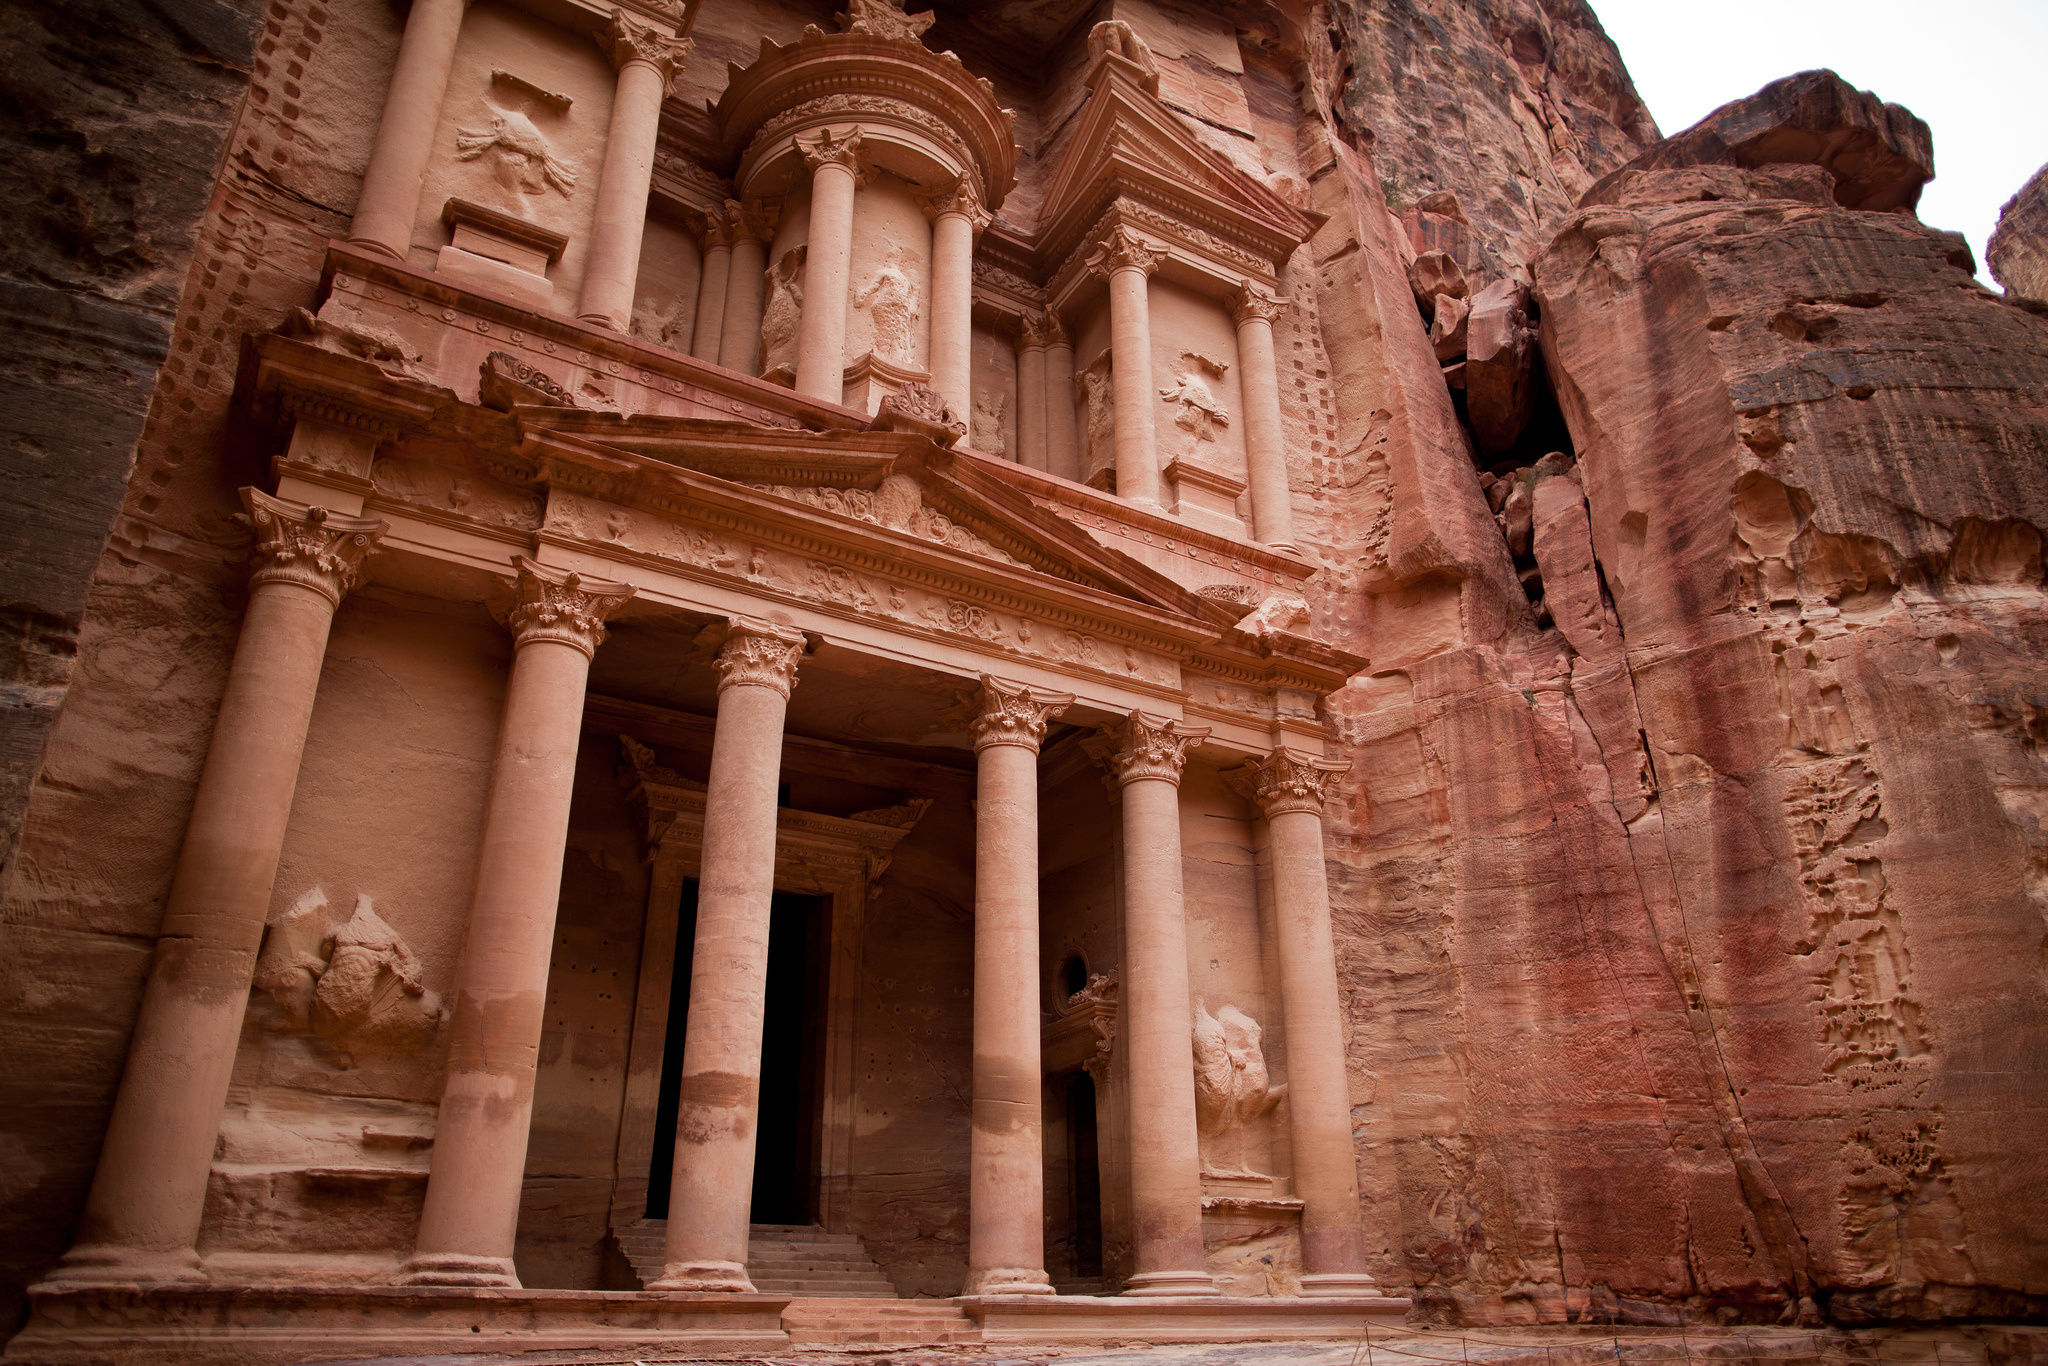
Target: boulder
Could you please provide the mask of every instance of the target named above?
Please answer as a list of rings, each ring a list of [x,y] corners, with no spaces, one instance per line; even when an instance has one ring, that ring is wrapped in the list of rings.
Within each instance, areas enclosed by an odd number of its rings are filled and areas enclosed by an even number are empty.
[[[1464,355],[1467,349],[1469,305],[1464,299],[1439,294],[1435,301],[1430,333],[1430,341],[1440,362],[1451,362]]]
[[[1463,300],[1468,294],[1468,285],[1464,273],[1457,260],[1443,251],[1428,251],[1417,255],[1408,268],[1409,281],[1419,303],[1426,309],[1433,308],[1435,299],[1440,295]]]
[[[1529,291],[1521,282],[1510,279],[1491,283],[1472,300],[1467,324],[1466,379],[1468,417],[1482,455],[1491,455],[1511,447],[1527,425],[1534,402],[1533,367],[1537,343],[1536,330],[1529,320]]]
[[[1831,70],[1803,72],[1766,85],[1755,94],[1720,107],[1692,127],[1652,147],[1594,185],[1580,201],[1582,207],[1607,201],[1614,180],[1635,171],[1665,171],[1714,166],[1748,169],[1789,163],[1821,166],[1833,176],[1833,201],[1844,208],[1871,210],[1912,209],[1924,184],[1934,176],[1931,136],[1927,125],[1906,109],[1848,85]]]
[[[1987,263],[1992,277],[2011,295],[2048,304],[2048,165],[2044,165],[2003,208],[1987,249]]]

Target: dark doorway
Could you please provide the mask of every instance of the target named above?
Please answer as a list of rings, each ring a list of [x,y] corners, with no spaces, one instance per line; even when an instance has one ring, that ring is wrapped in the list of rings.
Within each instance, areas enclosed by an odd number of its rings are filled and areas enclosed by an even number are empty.
[[[1102,1275],[1102,1239],[1099,1155],[1095,1083],[1084,1069],[1074,1074],[1068,1090],[1069,1132],[1071,1136],[1075,1276],[1082,1280],[1098,1278]]]
[[[778,892],[772,901],[751,1219],[753,1223],[806,1224],[815,1219],[825,957],[826,899]],[[697,883],[684,884],[678,909],[678,929],[648,1185],[647,1218],[667,1218],[696,925]]]

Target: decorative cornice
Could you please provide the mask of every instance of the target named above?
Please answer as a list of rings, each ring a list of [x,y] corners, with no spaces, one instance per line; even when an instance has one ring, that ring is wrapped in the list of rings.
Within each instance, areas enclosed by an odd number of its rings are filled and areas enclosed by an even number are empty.
[[[796,145],[808,169],[815,173],[822,165],[833,164],[843,166],[853,174],[857,186],[866,184],[871,172],[863,145],[863,128],[858,124],[835,140],[828,129],[821,129],[813,142],[807,144],[800,138],[796,139]]]
[[[389,526],[382,520],[338,516],[317,505],[305,505],[265,494],[249,486],[240,489],[248,523],[258,535],[254,554],[258,563],[250,577],[251,589],[274,583],[289,583],[311,588],[337,606],[358,580],[362,564]]]
[[[1261,288],[1251,281],[1247,281],[1226,301],[1234,322],[1240,325],[1249,320],[1259,320],[1271,323],[1285,312],[1288,306],[1287,301]]]
[[[805,647],[804,636],[793,628],[758,618],[734,615],[728,619],[730,632],[714,664],[719,675],[718,692],[741,685],[770,687],[787,699],[794,685],[798,661]]]
[[[1050,720],[1062,714],[1076,700],[1072,694],[1053,692],[983,673],[978,697],[972,696],[963,700],[974,712],[968,726],[977,753],[991,745],[1012,745],[1038,753]]]
[[[566,644],[591,657],[607,635],[603,622],[636,591],[631,585],[583,577],[577,573],[540,565],[526,556],[516,556],[516,604],[507,614],[506,623],[514,635],[515,649],[543,641]]]
[[[650,25],[637,23],[621,8],[615,8],[607,27],[596,36],[598,44],[616,70],[622,72],[630,64],[640,62],[651,66],[661,78],[664,98],[673,93],[672,85],[684,58],[693,48],[693,40],[687,37],[677,38]]]
[[[1105,729],[1102,735],[1083,743],[1085,751],[1109,769],[1120,786],[1143,779],[1162,779],[1178,786],[1185,763],[1187,749],[1210,735],[1209,727],[1186,727],[1183,723],[1133,710],[1125,720]]]
[[[1158,268],[1161,253],[1126,227],[1119,225],[1085,258],[1084,269],[1103,279],[1119,269],[1136,269],[1149,276]]]
[[[1265,818],[1297,811],[1320,815],[1335,779],[1350,768],[1350,762],[1298,755],[1280,748],[1262,760],[1255,760],[1222,775],[1234,790],[1251,799]]]

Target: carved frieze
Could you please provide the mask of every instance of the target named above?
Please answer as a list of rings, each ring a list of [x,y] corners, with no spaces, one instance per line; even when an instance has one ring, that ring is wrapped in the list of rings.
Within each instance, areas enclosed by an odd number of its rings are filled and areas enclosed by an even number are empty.
[[[504,351],[492,351],[480,366],[479,399],[483,406],[510,413],[518,405],[558,406],[572,408],[578,406],[566,389],[543,371]]]
[[[310,588],[328,598],[336,607],[360,578],[361,566],[389,525],[382,520],[338,516],[319,506],[299,504],[245,487],[241,491],[246,513],[243,519],[257,534],[251,588],[273,583],[290,583]]]
[[[636,591],[629,585],[587,578],[577,573],[540,565],[523,555],[515,558],[517,573],[514,586],[517,601],[506,614],[506,623],[513,633],[516,647],[544,641],[566,644],[590,656],[607,636],[603,622]]]
[[[923,502],[921,486],[909,475],[890,475],[877,490],[749,484],[753,488],[859,521],[894,528],[978,557],[1009,565],[1019,563],[1012,555]]]

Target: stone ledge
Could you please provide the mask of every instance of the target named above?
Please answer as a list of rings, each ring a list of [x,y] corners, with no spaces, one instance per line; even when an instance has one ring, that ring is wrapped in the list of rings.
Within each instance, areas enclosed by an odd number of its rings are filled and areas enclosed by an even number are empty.
[[[1148,1343],[1355,1339],[1366,1322],[1397,1328],[1403,1324],[1412,1302],[1406,1297],[1384,1296],[1310,1298],[1009,1296],[957,1300],[979,1327],[985,1344],[1023,1343],[1061,1345],[1137,1339]]]

